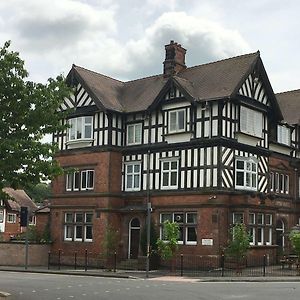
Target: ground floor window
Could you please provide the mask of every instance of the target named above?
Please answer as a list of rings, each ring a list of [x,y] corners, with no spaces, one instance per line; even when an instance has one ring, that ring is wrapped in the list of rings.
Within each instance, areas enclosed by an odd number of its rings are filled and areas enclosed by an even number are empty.
[[[195,212],[165,212],[160,214],[160,237],[163,241],[165,234],[163,225],[165,221],[175,222],[178,223],[179,227],[179,231],[178,244],[195,245],[197,244],[197,228],[196,230],[197,222],[197,213]]]
[[[250,237],[250,244],[253,245],[272,245],[273,220],[273,215],[271,214],[256,212],[250,212],[248,216],[248,225]]]
[[[67,241],[72,241],[91,242],[93,239],[93,232],[92,228],[93,214],[92,212],[66,212],[64,215],[64,240]]]
[[[7,218],[7,222],[10,223],[16,223],[16,218],[17,218],[16,214],[8,213]]]

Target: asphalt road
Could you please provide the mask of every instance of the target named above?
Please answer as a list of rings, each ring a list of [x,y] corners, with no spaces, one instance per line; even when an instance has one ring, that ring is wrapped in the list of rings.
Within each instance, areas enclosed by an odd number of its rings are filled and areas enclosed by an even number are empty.
[[[60,300],[65,299],[88,299],[115,300],[119,299],[126,300],[146,300],[150,299],[175,300],[179,299],[190,300],[224,300],[228,299],[257,300],[272,300],[276,299],[281,300],[298,300],[300,296],[300,283],[276,282],[272,283],[268,282],[238,282],[226,283],[201,282],[189,280],[185,281],[166,281],[159,279],[152,280],[138,279],[127,279],[107,278],[46,274],[0,272],[0,290],[11,293],[13,295],[5,299],[39,300],[48,299]]]

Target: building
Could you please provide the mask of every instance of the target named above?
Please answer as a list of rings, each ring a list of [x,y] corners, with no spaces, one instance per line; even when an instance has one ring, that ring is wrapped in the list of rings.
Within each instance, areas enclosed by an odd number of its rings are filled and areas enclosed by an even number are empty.
[[[33,213],[38,208],[35,204],[26,193],[24,190],[16,190],[12,188],[7,187],[2,190],[8,195],[8,199],[0,199],[0,233],[4,241],[7,241],[11,239],[15,239],[18,235],[25,231],[25,228],[20,226],[20,213],[21,207],[27,207],[28,211],[29,224],[35,225],[35,217]]]
[[[165,60],[163,64],[163,74],[125,82],[73,65],[67,77],[68,84],[73,87],[73,95],[61,105],[61,110],[74,108],[66,120],[71,126],[68,130],[54,135],[53,141],[59,145],[60,151],[56,158],[68,172],[53,182],[53,198],[51,202],[51,211],[53,250],[62,249],[65,255],[86,249],[94,253],[100,253],[105,232],[109,226],[119,235],[117,250],[120,258],[136,258],[141,252],[139,243],[141,230],[145,225],[147,202],[151,203],[153,221],[162,237],[162,225],[165,220],[177,221],[180,226],[180,252],[186,254],[219,256],[227,242],[229,229],[235,223],[244,222],[252,235],[251,252],[257,255],[267,254],[272,260],[287,247],[286,232],[299,221],[299,112],[300,98],[299,91],[275,95],[258,52],[188,68],[185,64],[186,49],[172,40],[165,48]]]

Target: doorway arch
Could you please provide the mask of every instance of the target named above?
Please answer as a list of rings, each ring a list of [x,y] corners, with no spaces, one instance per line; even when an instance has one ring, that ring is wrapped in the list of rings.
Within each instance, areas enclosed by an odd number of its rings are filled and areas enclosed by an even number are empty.
[[[133,218],[129,223],[129,231],[128,250],[128,259],[137,259],[139,251],[140,237],[140,222],[138,218]]]

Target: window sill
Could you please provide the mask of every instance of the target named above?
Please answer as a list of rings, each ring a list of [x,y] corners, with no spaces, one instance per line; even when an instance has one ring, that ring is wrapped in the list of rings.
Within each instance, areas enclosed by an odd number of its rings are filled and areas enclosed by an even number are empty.
[[[94,140],[95,139],[80,139],[76,140],[71,140],[66,142],[66,146],[67,145],[69,149],[79,148],[91,146]]]
[[[182,130],[183,131],[179,131],[169,132],[162,135],[165,136],[169,136],[180,135],[187,134],[191,134],[194,132],[190,131]]]

